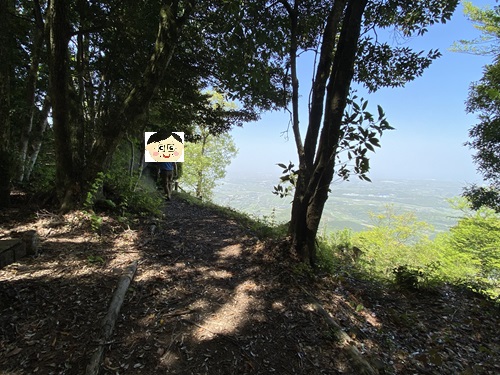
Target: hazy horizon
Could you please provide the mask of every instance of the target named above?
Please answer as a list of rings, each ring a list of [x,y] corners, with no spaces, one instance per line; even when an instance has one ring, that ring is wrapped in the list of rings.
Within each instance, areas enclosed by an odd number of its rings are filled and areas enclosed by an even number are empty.
[[[329,231],[347,228],[357,231],[366,229],[375,224],[370,215],[384,213],[388,206],[392,206],[397,215],[410,212],[416,214],[417,220],[426,222],[434,227],[436,232],[446,231],[457,222],[461,213],[452,208],[448,200],[461,194],[463,186],[459,181],[442,181],[433,179],[419,180],[395,179],[384,179],[367,182],[358,179],[346,182],[334,182],[331,187],[332,191],[326,203],[319,231]],[[290,217],[291,201],[293,197],[280,198],[272,193],[273,187],[279,181],[274,175],[261,173],[258,179],[250,174],[231,174],[221,181],[214,191],[214,202],[260,218],[264,217],[277,223],[289,221]]]

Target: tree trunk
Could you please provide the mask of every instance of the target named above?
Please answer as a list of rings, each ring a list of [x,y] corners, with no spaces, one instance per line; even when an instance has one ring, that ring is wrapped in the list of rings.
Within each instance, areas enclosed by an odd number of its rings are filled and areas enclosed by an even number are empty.
[[[21,133],[21,141],[19,145],[19,157],[17,175],[18,183],[24,180],[29,141],[35,117],[36,111],[35,95],[38,78],[39,64],[44,42],[44,25],[41,8],[38,0],[33,1],[33,7],[35,23],[33,30],[33,45],[31,53],[31,61],[26,84],[26,106],[27,110],[25,111],[21,122],[22,126]]]
[[[131,176],[132,178],[134,169],[135,163],[135,147],[134,143],[127,134],[127,140],[129,144],[130,148],[130,152],[129,167],[128,174],[130,178]]]
[[[7,206],[10,202],[10,194],[12,174],[12,164],[13,160],[10,141],[10,81],[11,59],[11,53],[13,46],[11,35],[13,35],[9,27],[12,7],[11,0],[0,0],[0,13],[3,19],[0,23],[0,141],[0,208]]]
[[[104,352],[105,343],[110,340],[115,325],[128,288],[134,277],[137,270],[137,261],[134,261],[126,270],[120,279],[118,285],[113,294],[108,311],[102,322],[102,328],[101,339],[98,348],[94,353],[86,370],[86,375],[97,375],[99,372],[102,356]]]
[[[356,342],[344,331],[342,327],[332,316],[311,293],[302,287],[301,288],[306,294],[312,302],[314,310],[322,316],[331,329],[338,344],[351,358],[353,367],[355,366],[356,374],[363,375],[375,375],[379,373],[362,355],[356,347]]]
[[[298,179],[292,209],[292,216],[289,229],[292,239],[292,246],[303,261],[314,265],[316,260],[316,237],[325,203],[328,197],[329,187],[334,175],[335,161],[341,126],[353,73],[363,14],[367,0],[352,0],[347,1],[338,44],[335,49],[334,43],[341,14],[342,10],[336,1],[333,7],[323,37],[323,44],[320,62],[313,87],[313,101],[311,108],[308,131],[304,153],[304,161],[300,163]],[[318,124],[323,117],[323,125],[316,155],[314,155],[319,129]],[[322,77],[330,71],[328,84],[325,88],[326,81]],[[323,112],[323,100],[326,88],[326,105]],[[328,61],[329,54],[334,52],[333,62]]]
[[[202,161],[201,167],[198,171],[197,174],[197,182],[196,191],[195,193],[196,197],[201,199],[203,196],[203,163]],[[202,159],[203,161],[203,159],[205,155],[205,149],[207,141],[209,135],[208,132],[202,135],[201,160]]]
[[[29,181],[31,177],[31,174],[36,163],[43,141],[43,137],[48,125],[48,117],[51,105],[48,96],[46,96],[40,115],[35,124],[35,126],[32,131],[31,138],[30,136],[31,141],[30,145],[32,150],[28,158],[27,164],[24,173],[24,180]]]
[[[68,44],[70,36],[70,28],[68,18],[68,2],[64,0],[54,0],[50,2],[48,19],[49,25],[49,89],[52,106],[52,113],[55,142],[56,164],[56,190],[61,203],[61,211],[66,212],[74,207],[76,195],[79,191],[77,175],[74,169],[72,141],[73,138],[69,114],[69,65]]]

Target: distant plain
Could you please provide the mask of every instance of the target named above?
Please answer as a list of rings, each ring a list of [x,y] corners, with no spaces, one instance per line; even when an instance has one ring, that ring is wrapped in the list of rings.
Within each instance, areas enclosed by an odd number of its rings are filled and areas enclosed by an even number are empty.
[[[336,182],[331,185],[331,193],[325,207],[320,227],[321,232],[327,232],[340,229],[349,228],[355,231],[367,229],[375,224],[371,214],[380,214],[386,212],[389,205],[393,210],[397,215],[412,211],[419,221],[423,221],[433,226],[436,233],[446,231],[455,224],[462,215],[460,211],[453,209],[448,200],[461,194],[466,182],[429,180],[375,180],[371,183],[358,180],[354,180],[347,182]],[[214,191],[213,201],[220,205],[230,207],[242,212],[278,223],[288,221],[290,217],[291,202],[292,197],[280,198],[272,193],[273,187],[278,182],[278,178],[270,175],[257,177],[247,176],[231,176],[219,182]]]

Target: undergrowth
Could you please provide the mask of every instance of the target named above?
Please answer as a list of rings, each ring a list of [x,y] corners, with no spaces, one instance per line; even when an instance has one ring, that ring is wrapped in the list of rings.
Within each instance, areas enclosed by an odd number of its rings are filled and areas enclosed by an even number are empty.
[[[490,211],[469,212],[448,232],[438,234],[432,241],[430,237],[431,233],[429,225],[417,220],[413,213],[396,214],[391,206],[385,212],[372,216],[373,226],[369,229],[359,232],[353,232],[347,229],[325,234],[318,239],[318,261],[321,269],[337,275],[348,274],[389,284],[399,288],[412,290],[421,289],[431,289],[446,283],[462,286],[479,293],[491,299],[498,299],[500,295],[500,230],[496,229],[500,222],[499,216]]]

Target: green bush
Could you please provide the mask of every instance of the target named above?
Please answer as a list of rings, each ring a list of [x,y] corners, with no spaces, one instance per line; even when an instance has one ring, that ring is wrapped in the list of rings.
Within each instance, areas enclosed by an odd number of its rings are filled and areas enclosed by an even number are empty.
[[[328,234],[324,234],[318,238],[317,247],[317,258],[318,267],[323,270],[332,273],[338,272],[342,268],[346,270],[350,268],[351,264],[357,260],[357,254],[352,242],[353,231],[347,228],[346,229],[334,231]]]
[[[116,170],[111,170],[109,176],[105,182],[107,192],[112,196],[112,200],[117,204],[121,214],[132,213],[143,215],[152,215],[157,216],[161,215],[163,203],[163,194],[159,191],[149,181],[141,179],[138,174],[131,176],[127,174],[122,174],[116,173]]]
[[[431,241],[432,227],[424,222],[418,221],[413,213],[396,213],[393,206],[388,206],[385,212],[378,214],[372,214],[373,226],[368,230],[354,233],[347,229],[320,236],[318,240],[318,262],[321,268],[331,273],[354,272],[365,277],[377,279],[384,282],[392,280],[399,286],[410,289],[431,287],[440,283],[447,282],[468,287],[473,290],[494,298],[500,295],[500,216],[492,210],[484,209],[477,212],[468,211],[463,204],[456,206],[463,211],[463,216],[449,232],[439,234]]]
[[[429,288],[442,280],[436,275],[441,263],[438,262],[434,262],[420,267],[411,266],[404,264],[393,268],[392,272],[395,278],[395,283],[401,287],[412,290],[412,289]]]
[[[483,208],[477,211],[464,210],[464,201],[454,202],[457,208],[461,209],[464,215],[450,231],[436,238],[434,242],[439,251],[440,260],[443,265],[440,270],[443,277],[457,284],[463,284],[490,297],[500,296],[500,215],[490,208]]]
[[[419,279],[423,278],[424,274],[422,270],[418,268],[413,267],[406,265],[401,265],[394,268],[392,272],[395,276],[395,280],[397,284],[405,288],[410,289],[416,289],[419,284]]]
[[[479,263],[469,254],[457,251],[457,249],[451,244],[451,232],[445,232],[437,235],[430,245],[431,250],[436,254],[440,265],[437,271],[438,274],[442,279],[452,283],[459,284],[464,283],[475,278],[478,272]]]
[[[163,202],[163,195],[157,188],[154,182],[148,179],[147,176],[142,176],[142,167],[138,161],[130,160],[131,156],[129,144],[117,149],[113,157],[113,161],[106,174],[100,174],[94,183],[91,188],[91,194],[96,194],[92,203],[93,207],[97,202],[101,209],[118,211],[121,216],[125,216],[130,213],[142,215],[144,216],[149,215],[160,216],[162,212]],[[102,180],[102,192],[95,189],[99,183],[100,177],[104,177]]]
[[[420,267],[438,260],[432,249],[430,237],[433,228],[425,222],[418,221],[414,213],[408,212],[400,214],[396,214],[393,206],[387,206],[386,211],[379,214],[372,214],[373,227],[368,230],[356,233],[353,237],[353,244],[362,250],[361,264],[366,272],[377,277],[389,277],[395,266],[406,265],[412,267]]]
[[[469,255],[480,265],[480,276],[499,280],[500,260],[500,220],[499,215],[489,208],[483,208],[467,217],[462,218],[457,225],[451,228],[449,241],[451,246],[461,253]]]

